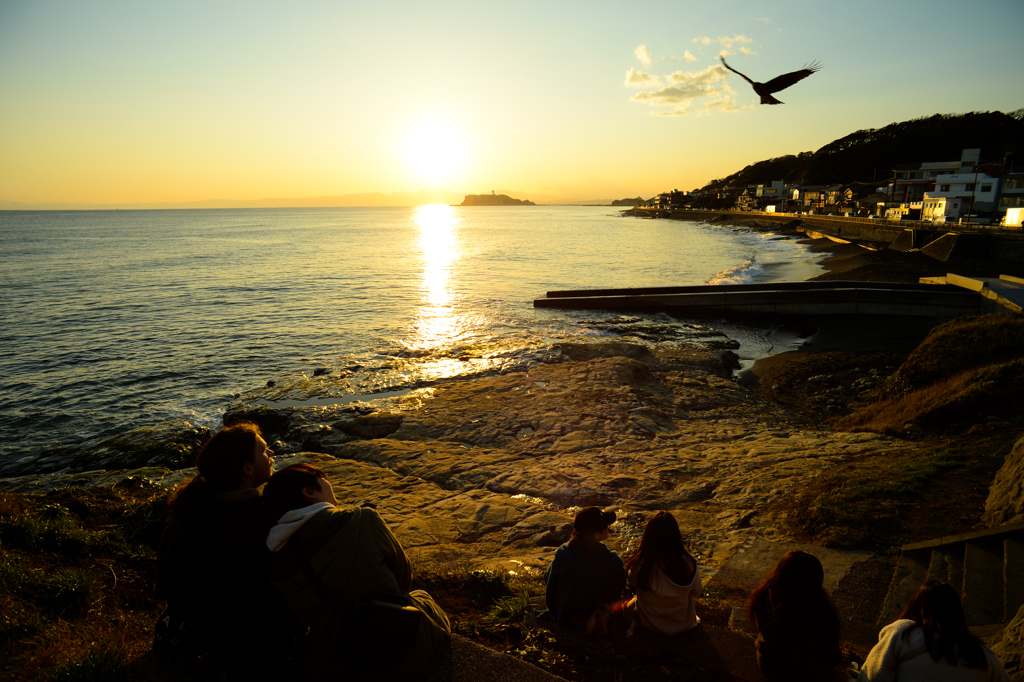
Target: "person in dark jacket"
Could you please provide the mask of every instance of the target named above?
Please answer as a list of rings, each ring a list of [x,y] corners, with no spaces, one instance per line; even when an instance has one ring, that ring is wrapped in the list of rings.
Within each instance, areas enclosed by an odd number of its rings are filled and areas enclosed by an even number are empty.
[[[272,553],[272,580],[304,627],[309,627],[304,662],[309,680],[413,680],[450,636],[449,618],[426,591],[411,590],[412,570],[408,557],[387,524],[375,510],[368,508],[339,509],[332,486],[322,471],[313,465],[299,464],[284,468],[270,479],[264,493],[269,514],[277,519],[264,540]],[[376,611],[371,603],[390,599],[406,613]]]
[[[842,662],[840,643],[841,624],[837,609],[823,586],[825,572],[820,562],[814,555],[798,550],[785,554],[751,594],[748,609],[749,621],[760,630],[755,644],[759,666],[768,682],[830,682],[837,679],[845,679],[845,673],[837,668]]]
[[[626,575],[621,558],[602,543],[609,537],[611,524],[615,521],[615,514],[596,507],[588,507],[577,514],[574,520],[574,529],[570,540],[558,548],[545,574],[547,615],[554,618],[559,629],[584,627],[588,634],[596,629],[605,630],[608,617],[608,606],[618,601],[626,582]]]
[[[220,430],[203,446],[197,457],[198,474],[169,498],[169,522],[158,548],[158,594],[167,602],[157,624],[154,645],[155,652],[195,655],[205,653],[234,668],[268,668],[286,659],[295,631],[295,621],[283,599],[271,586],[269,563],[271,555],[266,546],[267,522],[258,488],[273,474],[273,455],[254,423],[241,422]]]

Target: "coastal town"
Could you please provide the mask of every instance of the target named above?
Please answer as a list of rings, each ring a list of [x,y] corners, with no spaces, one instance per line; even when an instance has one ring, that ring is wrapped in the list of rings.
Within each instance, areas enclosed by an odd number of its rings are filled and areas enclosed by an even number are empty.
[[[1024,218],[1024,171],[1014,170],[1012,158],[990,159],[979,148],[963,149],[959,159],[935,162],[911,161],[891,167],[889,179],[883,183],[856,182],[814,186],[789,184],[780,179],[763,184],[741,186],[733,185],[714,190],[672,191],[662,193],[649,200],[636,202],[638,208],[659,211],[678,209],[730,209],[740,211],[828,216],[936,224],[983,225],[988,229],[1021,231]]]

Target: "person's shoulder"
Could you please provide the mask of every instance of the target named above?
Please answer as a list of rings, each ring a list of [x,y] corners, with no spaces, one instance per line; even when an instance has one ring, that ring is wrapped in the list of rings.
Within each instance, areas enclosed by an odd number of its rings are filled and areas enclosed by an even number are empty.
[[[605,561],[609,563],[615,564],[621,567],[624,563],[621,557],[614,551],[602,543],[600,548],[604,551],[599,552],[599,556]]]

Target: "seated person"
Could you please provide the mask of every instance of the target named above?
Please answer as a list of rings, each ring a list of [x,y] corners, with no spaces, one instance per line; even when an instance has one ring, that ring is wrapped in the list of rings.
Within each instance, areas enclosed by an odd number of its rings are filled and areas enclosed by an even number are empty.
[[[842,661],[840,642],[841,623],[838,612],[831,598],[823,587],[824,569],[816,556],[796,549],[784,555],[751,594],[748,609],[749,620],[760,630],[755,644],[758,663],[767,682],[829,682],[847,677],[838,667]]]
[[[696,560],[685,548],[677,522],[671,514],[659,510],[647,523],[639,547],[626,564],[629,582],[638,591],[626,606],[627,619],[636,616],[642,627],[666,635],[676,635],[694,628],[701,622],[696,614],[695,599],[704,591]]]
[[[431,657],[436,649],[450,637],[450,621],[426,591],[410,591],[412,575],[409,559],[386,523],[376,511],[368,508],[338,509],[332,486],[320,469],[304,463],[283,469],[272,477],[263,492],[269,515],[277,520],[264,542],[274,554],[271,569],[273,584],[282,592],[302,625],[309,626],[307,672],[312,679],[410,679]],[[352,651],[350,645],[357,637],[345,634],[356,630],[364,635],[372,625],[356,612],[373,596],[392,595],[411,611],[413,620],[404,645],[397,632],[390,633],[391,641],[374,640],[362,651]]]
[[[593,631],[595,620],[606,619],[607,606],[618,600],[625,585],[626,576],[621,558],[601,543],[610,535],[609,527],[615,520],[615,514],[596,507],[588,507],[577,514],[574,521],[574,529],[570,540],[558,548],[552,561],[545,574],[547,616],[555,618],[558,628],[586,627],[588,632]]]
[[[988,682],[1009,682],[1010,676],[993,651],[969,631],[961,602],[956,589],[945,583],[931,581],[924,584],[911,599],[897,620],[883,628],[879,634],[879,641],[870,652],[861,671],[861,678],[867,682],[921,681]]]
[[[156,652],[194,655],[203,651],[230,665],[257,665],[264,669],[287,656],[295,631],[295,620],[283,599],[270,584],[270,554],[265,543],[267,525],[258,488],[273,474],[273,455],[254,423],[240,422],[219,431],[202,447],[197,457],[198,475],[171,495],[168,505],[169,524],[158,547],[158,593],[168,603],[158,621],[154,646]],[[271,650],[264,644],[269,640],[277,643]]]

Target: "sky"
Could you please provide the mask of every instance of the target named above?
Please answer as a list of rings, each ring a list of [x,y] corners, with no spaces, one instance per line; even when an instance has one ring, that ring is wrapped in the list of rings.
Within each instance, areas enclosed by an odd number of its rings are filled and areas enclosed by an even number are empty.
[[[1024,106],[1024,3],[1019,0],[794,1],[514,2],[289,2],[0,0],[0,208],[30,204],[155,204],[362,195],[363,203],[388,202],[380,197],[442,188],[456,194],[501,192],[551,203],[644,196],[673,189],[694,189],[760,160],[812,150],[857,130],[939,113],[1016,110]],[[819,60],[823,69],[777,95],[785,105],[761,106],[749,85],[718,62],[723,53],[732,67],[761,82]]]

